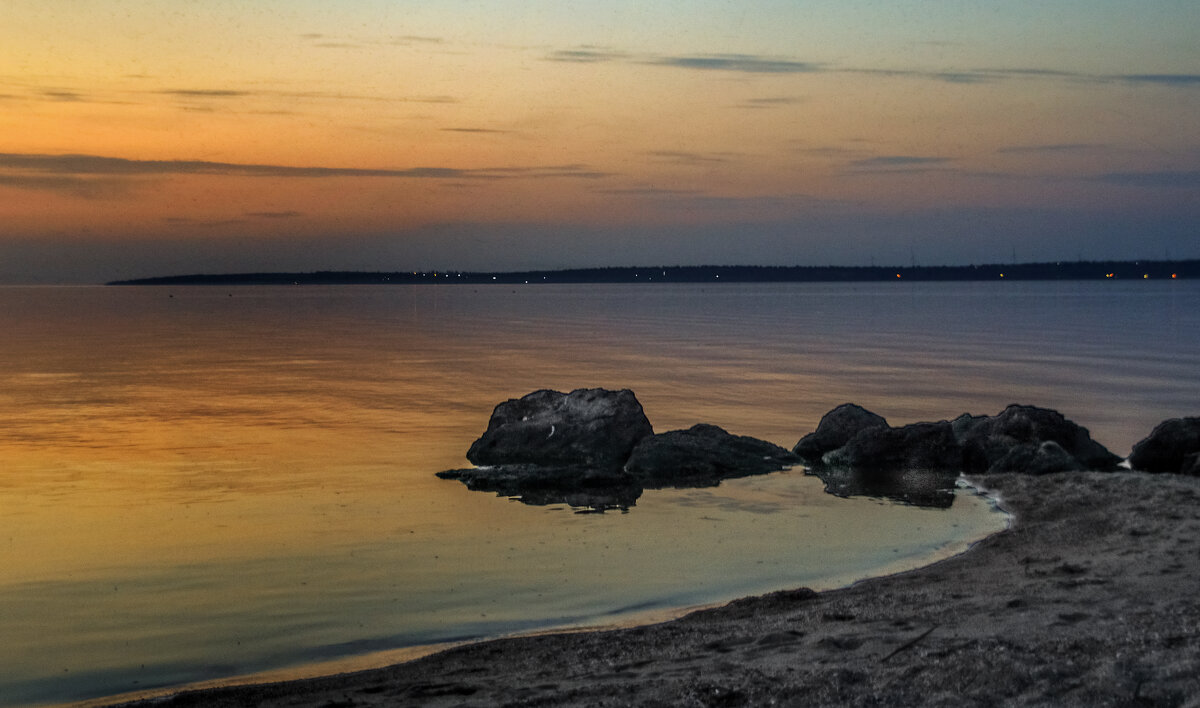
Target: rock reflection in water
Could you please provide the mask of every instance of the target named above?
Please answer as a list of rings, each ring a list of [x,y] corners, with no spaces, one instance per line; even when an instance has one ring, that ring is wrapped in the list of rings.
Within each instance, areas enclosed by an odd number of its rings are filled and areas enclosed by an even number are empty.
[[[806,470],[806,474],[817,476],[825,483],[825,491],[830,494],[846,498],[859,496],[878,497],[916,506],[945,509],[951,507],[955,498],[957,473],[943,470],[910,469],[884,474],[878,474],[868,471],[839,468],[822,468],[814,470]]]
[[[460,480],[471,491],[492,492],[530,505],[545,506],[566,504],[581,513],[598,513],[610,510],[628,511],[642,494],[643,486],[632,480],[618,468],[565,466],[551,467],[532,465],[507,465],[452,470],[436,473],[439,478]]]

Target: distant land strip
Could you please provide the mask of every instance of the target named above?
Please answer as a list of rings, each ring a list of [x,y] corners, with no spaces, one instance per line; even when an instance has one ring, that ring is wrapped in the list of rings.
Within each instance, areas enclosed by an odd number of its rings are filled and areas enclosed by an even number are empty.
[[[191,274],[112,281],[106,285],[314,285],[369,284],[575,284],[598,283],[718,283],[800,282],[957,281],[1018,280],[1135,280],[1190,279],[1200,277],[1200,260],[1089,261],[945,266],[884,267],[880,266],[689,266],[617,267],[501,272],[460,271],[403,271],[397,272],[319,271],[304,273]]]

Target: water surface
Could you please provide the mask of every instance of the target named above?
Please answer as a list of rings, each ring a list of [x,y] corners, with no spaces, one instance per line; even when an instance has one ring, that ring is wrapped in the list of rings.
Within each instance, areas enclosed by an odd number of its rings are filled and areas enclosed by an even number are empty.
[[[432,473],[458,466],[497,402],[540,388],[632,388],[658,432],[705,421],[789,447],[835,405],[853,400],[899,423],[998,411],[1012,401],[1058,408],[1121,456],[1163,418],[1192,414],[1200,387],[1198,284],[1181,282],[659,286],[180,288],[0,288],[0,540],[0,705],[61,701],[223,676],[403,646],[572,623],[608,622],[639,611],[712,602],[783,587],[831,586],[950,553],[1002,524],[983,501],[963,494],[950,510],[916,509],[872,499],[837,500],[799,471],[726,482],[716,489],[647,491],[628,514],[578,515],[563,506],[534,507],[467,490]]]

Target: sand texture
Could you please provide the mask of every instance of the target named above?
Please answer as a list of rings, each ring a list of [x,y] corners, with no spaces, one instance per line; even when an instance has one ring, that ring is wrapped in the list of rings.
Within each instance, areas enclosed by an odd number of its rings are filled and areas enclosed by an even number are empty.
[[[1121,472],[986,476],[973,481],[999,495],[1003,506],[1016,516],[1012,528],[982,541],[966,553],[920,569],[818,594],[802,589],[741,600],[662,624],[617,630],[504,639],[457,648],[390,668],[304,681],[183,693],[157,705],[201,706],[557,706],[970,705],[1200,706],[1200,478]]]

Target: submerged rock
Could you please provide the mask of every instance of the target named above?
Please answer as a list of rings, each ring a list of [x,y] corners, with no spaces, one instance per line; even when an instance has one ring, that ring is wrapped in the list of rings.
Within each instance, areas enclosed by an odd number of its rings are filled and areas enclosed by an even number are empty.
[[[963,471],[969,474],[1007,472],[1027,472],[1037,474],[1074,470],[1113,471],[1122,460],[1092,439],[1087,429],[1069,420],[1056,410],[1023,405],[1011,405],[999,414],[991,417],[962,416],[952,424],[963,450]],[[1021,462],[1029,463],[1032,467],[1022,468]]]
[[[1148,436],[1134,445],[1128,460],[1131,467],[1136,470],[1157,473],[1179,473],[1193,475],[1200,474],[1200,417],[1186,417],[1166,420],[1156,426]]]
[[[498,404],[492,414],[486,431],[468,450],[467,459],[475,465],[537,465],[555,467],[578,465],[620,467],[638,441],[654,431],[634,394],[630,390],[578,389],[568,394],[547,390],[541,390]]]
[[[768,473],[783,469],[799,461],[795,455],[778,445],[746,436],[735,436],[715,425],[699,424],[689,429],[672,431],[643,438],[633,450],[625,465],[625,471],[647,487],[682,485],[691,486],[715,484],[722,479]]]
[[[801,438],[793,448],[792,452],[810,464],[819,463],[824,455],[845,445],[862,430],[872,428],[888,427],[886,419],[856,404],[847,403],[837,406],[822,417],[815,431]]]

